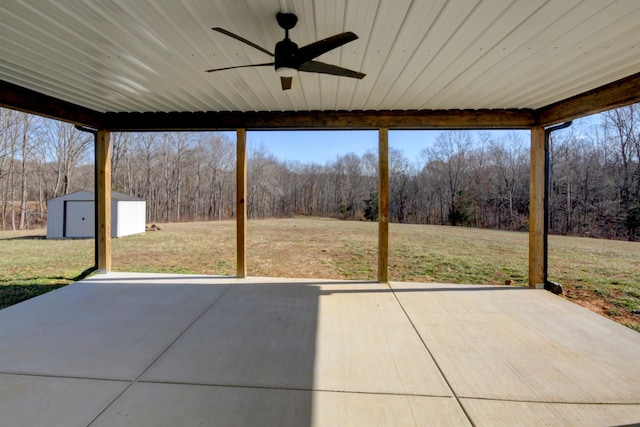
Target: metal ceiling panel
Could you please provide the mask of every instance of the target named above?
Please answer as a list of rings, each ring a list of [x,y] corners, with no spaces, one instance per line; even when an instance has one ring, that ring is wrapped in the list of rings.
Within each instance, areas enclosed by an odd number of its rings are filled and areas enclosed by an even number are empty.
[[[640,2],[636,0],[193,0],[60,0],[38,1],[0,1],[0,80],[102,112],[375,110],[538,108],[640,72]],[[289,36],[300,46],[346,31],[354,31],[360,38],[321,56],[317,60],[366,73],[362,80],[300,72],[289,91],[281,91],[278,75],[272,67],[246,68],[207,73],[206,69],[270,62],[273,58],[239,41],[211,30],[215,26],[223,27],[271,51],[284,34],[274,18],[278,11],[297,13],[300,20]]]

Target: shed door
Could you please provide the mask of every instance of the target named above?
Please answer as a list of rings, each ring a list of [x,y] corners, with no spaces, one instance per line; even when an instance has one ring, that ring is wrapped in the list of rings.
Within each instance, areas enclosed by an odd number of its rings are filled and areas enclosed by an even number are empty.
[[[94,202],[92,201],[65,201],[65,230],[64,237],[75,238],[89,238],[94,237],[95,229]]]

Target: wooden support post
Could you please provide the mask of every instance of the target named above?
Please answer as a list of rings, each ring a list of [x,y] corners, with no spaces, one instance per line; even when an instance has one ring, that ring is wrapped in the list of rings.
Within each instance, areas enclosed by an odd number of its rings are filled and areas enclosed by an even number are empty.
[[[111,269],[111,158],[110,135],[109,131],[105,130],[98,130],[96,140],[96,148],[97,191],[96,198],[97,220],[97,243],[96,248],[97,252],[97,268],[99,273],[108,273]]]
[[[246,147],[246,129],[237,129],[237,158],[236,177],[237,191],[236,198],[237,254],[237,271],[236,276],[239,278],[245,278],[247,273],[246,262],[246,246],[247,224],[247,207],[246,203],[247,185],[247,170]]]
[[[537,126],[531,129],[530,185],[529,241],[529,286],[536,288],[544,288],[544,283],[545,259],[544,236],[545,222],[547,219],[545,213],[545,185],[546,163],[545,130],[543,126]]]
[[[388,248],[389,236],[389,182],[388,159],[388,128],[379,128],[379,181],[378,204],[378,282],[383,283],[388,282],[388,256],[389,252]]]

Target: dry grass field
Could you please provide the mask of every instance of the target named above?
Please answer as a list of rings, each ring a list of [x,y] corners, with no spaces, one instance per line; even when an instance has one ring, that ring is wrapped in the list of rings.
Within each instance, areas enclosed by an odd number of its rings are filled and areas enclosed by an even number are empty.
[[[504,284],[508,279],[515,285],[527,285],[528,234],[512,232],[455,227],[390,224],[390,279],[396,281],[440,282],[482,284]],[[248,227],[248,273],[252,276],[376,280],[377,224],[368,222],[350,222],[330,219],[304,218],[250,221]],[[566,298],[640,331],[640,243],[601,240],[550,235],[549,278],[564,285]],[[235,221],[158,224],[161,230],[113,240],[113,271],[164,272],[227,275],[235,275]],[[44,240],[44,229],[21,232],[0,232],[0,284],[4,285],[0,293],[0,307],[70,282],[93,263],[93,240]]]

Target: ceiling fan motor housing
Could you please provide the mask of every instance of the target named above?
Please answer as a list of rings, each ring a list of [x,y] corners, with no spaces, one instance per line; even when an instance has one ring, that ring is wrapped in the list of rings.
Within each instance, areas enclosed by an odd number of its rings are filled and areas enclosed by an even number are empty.
[[[289,68],[294,68],[296,69],[301,65],[296,62],[296,53],[298,49],[298,45],[294,42],[289,39],[290,38],[286,38],[276,44],[275,49],[275,67],[276,69],[284,67]]]

